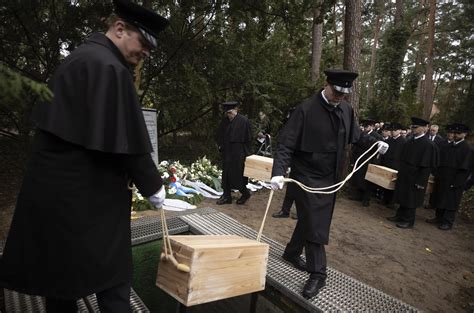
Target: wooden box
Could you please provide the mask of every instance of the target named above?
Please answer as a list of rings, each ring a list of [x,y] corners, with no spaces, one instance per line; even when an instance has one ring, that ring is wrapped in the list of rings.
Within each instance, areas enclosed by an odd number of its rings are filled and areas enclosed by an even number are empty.
[[[179,271],[170,261],[161,260],[158,270],[156,285],[186,306],[190,306],[264,290],[269,248],[268,244],[259,242],[234,235],[184,235],[182,236],[170,236],[171,245],[176,259],[180,263],[187,265],[190,269],[189,273]]]
[[[271,178],[271,174],[273,165],[273,160],[272,158],[256,155],[252,155],[247,157],[245,161],[244,176],[258,180],[270,182]]]
[[[395,184],[397,177],[398,171],[390,168],[378,165],[373,164],[369,164],[366,174],[365,179],[373,183],[386,189],[393,190],[395,189]],[[434,176],[430,174],[428,181],[425,193],[432,193],[434,184]]]
[[[386,189],[393,190],[395,189],[395,183],[397,176],[398,171],[390,168],[378,165],[373,164],[369,164],[365,177],[365,179],[373,183]]]

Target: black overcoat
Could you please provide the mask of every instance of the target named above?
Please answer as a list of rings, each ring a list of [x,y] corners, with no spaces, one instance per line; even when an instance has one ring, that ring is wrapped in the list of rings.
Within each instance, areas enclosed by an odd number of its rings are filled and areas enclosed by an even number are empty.
[[[360,135],[360,131],[355,119],[353,109],[347,102],[343,101],[336,107],[328,104],[319,92],[296,107],[290,118],[279,133],[272,172],[272,176],[283,176],[290,165],[291,169],[290,177],[310,187],[325,187],[336,183],[339,179],[347,150],[348,144],[358,142]],[[334,206],[335,194],[316,194],[305,192],[293,183],[288,184],[289,193],[295,198],[299,218],[297,222],[303,225],[305,240],[327,245]],[[365,144],[369,145],[371,141],[367,136]]]
[[[245,158],[251,154],[252,138],[251,123],[246,117],[238,113],[231,122],[227,117],[222,120],[218,128],[217,135],[217,143],[221,154],[222,164],[222,181],[228,182],[230,188],[242,190],[245,187],[243,177]]]
[[[54,95],[52,102],[41,104],[35,108],[33,118],[38,128],[34,139],[32,151],[20,192],[3,256],[0,262],[0,286],[25,293],[64,299],[76,299],[131,281],[132,269],[130,218],[131,193],[128,187],[129,180],[135,183],[145,197],[156,193],[162,185],[162,181],[150,155],[152,149],[133,83],[132,75],[124,58],[114,44],[102,34],[93,34],[65,60],[58,70],[50,85]]]
[[[400,163],[400,158],[403,145],[406,141],[406,139],[401,136],[400,136],[395,139],[393,137],[386,141],[389,146],[389,148],[385,154],[380,157],[381,161],[381,165],[387,167],[397,170],[399,169]]]
[[[365,180],[365,176],[368,168],[368,163],[374,163],[374,164],[378,163],[376,158],[374,158],[364,165],[354,174],[352,178],[352,182],[358,189],[362,191],[367,189],[369,185],[368,186],[368,181]],[[363,147],[355,145],[352,152],[351,164],[355,164],[356,160],[367,150]],[[381,141],[382,137],[379,133],[374,130],[368,134],[364,132],[364,134],[373,138],[374,138],[374,141]],[[367,159],[369,158],[372,153],[368,153],[358,161],[359,165]]]
[[[465,184],[470,173],[470,168],[472,161],[472,151],[468,143],[465,140],[456,145],[453,143],[443,145],[440,150],[440,162],[438,168],[433,192],[434,200],[434,207],[441,209],[449,209],[454,210],[458,208],[461,200]]]
[[[397,177],[394,195],[396,202],[405,207],[410,208],[417,208],[423,204],[424,196],[430,173],[432,169],[437,167],[439,156],[438,150],[435,143],[429,140],[425,135],[417,139],[413,137],[409,139],[402,147],[400,158],[400,166]],[[415,185],[422,187],[418,189]]]

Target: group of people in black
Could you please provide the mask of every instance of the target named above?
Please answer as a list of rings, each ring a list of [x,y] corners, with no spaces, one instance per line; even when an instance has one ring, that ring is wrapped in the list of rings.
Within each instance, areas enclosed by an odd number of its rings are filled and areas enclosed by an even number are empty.
[[[397,227],[405,229],[413,227],[415,222],[416,208],[423,206],[428,185],[430,175],[434,176],[434,185],[429,200],[429,207],[435,209],[435,217],[426,220],[427,223],[433,224],[442,230],[450,230],[453,226],[463,193],[471,186],[474,159],[472,150],[466,139],[470,130],[468,126],[458,123],[445,125],[446,139],[438,133],[440,126],[420,118],[412,117],[409,132],[398,122],[381,124],[369,119],[360,121],[362,131],[378,140],[386,142],[389,146],[387,153],[370,162],[387,167],[398,171],[395,190],[385,190],[364,179],[367,171],[367,165],[353,176],[353,184],[357,194],[350,199],[361,201],[363,206],[369,206],[371,197],[374,193],[377,197],[381,198],[386,206],[393,208],[398,204],[396,215],[386,218],[390,221],[395,222]],[[364,152],[355,146],[352,157],[352,164]],[[379,124],[384,125],[376,130]],[[401,132],[405,131],[406,135]]]

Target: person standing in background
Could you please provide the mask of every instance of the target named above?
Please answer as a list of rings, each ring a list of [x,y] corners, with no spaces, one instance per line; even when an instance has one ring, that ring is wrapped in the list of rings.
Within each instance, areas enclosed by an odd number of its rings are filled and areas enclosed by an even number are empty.
[[[222,166],[222,182],[223,194],[216,204],[220,205],[232,203],[231,193],[232,189],[238,189],[242,196],[235,202],[241,206],[251,197],[250,193],[246,186],[248,183],[248,178],[243,176],[245,162],[245,158],[251,154],[252,137],[251,124],[249,120],[243,115],[238,112],[238,101],[224,102],[222,105],[226,115],[221,122],[218,128],[217,135],[217,143],[220,154],[221,152]]]

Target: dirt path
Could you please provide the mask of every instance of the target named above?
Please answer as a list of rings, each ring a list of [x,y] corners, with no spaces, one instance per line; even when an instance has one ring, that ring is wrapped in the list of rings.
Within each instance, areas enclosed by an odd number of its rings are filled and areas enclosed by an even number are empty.
[[[474,312],[474,225],[459,221],[451,231],[442,231],[423,221],[432,216],[435,211],[418,208],[415,229],[401,230],[384,218],[393,215],[394,211],[372,201],[371,207],[363,207],[357,202],[341,198],[336,203],[329,244],[327,248],[328,265],[359,280],[385,292],[426,312]],[[264,213],[269,192],[265,190],[254,193],[251,199],[243,206],[234,204],[218,206],[211,200],[205,200],[198,206],[214,208],[258,231]],[[290,218],[277,219],[269,216],[265,224],[264,234],[284,244],[288,242],[296,222]],[[284,191],[276,192],[270,208],[270,213],[278,211],[283,200]]]

